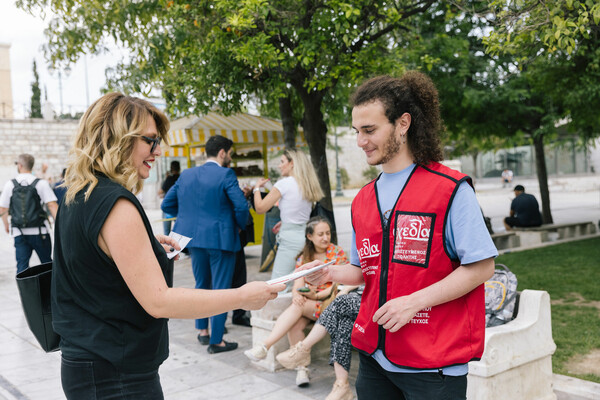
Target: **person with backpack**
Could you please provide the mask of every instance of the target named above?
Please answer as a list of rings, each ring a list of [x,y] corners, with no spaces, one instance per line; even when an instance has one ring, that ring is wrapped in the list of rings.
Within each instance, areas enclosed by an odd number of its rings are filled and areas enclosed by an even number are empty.
[[[56,217],[58,206],[57,199],[52,189],[47,181],[35,177],[32,173],[35,160],[31,154],[20,154],[15,162],[18,172],[16,178],[9,181],[5,184],[0,197],[0,211],[6,232],[11,234],[14,239],[14,244],[16,252],[17,268],[17,274],[29,267],[29,261],[34,250],[42,263],[51,261],[51,247],[50,230],[47,214],[42,207],[46,205],[52,217]],[[12,217],[9,225],[8,215]]]

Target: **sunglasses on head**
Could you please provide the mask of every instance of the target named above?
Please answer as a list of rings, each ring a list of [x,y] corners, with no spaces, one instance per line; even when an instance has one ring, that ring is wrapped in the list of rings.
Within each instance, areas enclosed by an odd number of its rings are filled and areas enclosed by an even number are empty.
[[[150,152],[153,153],[158,145],[160,144],[161,140],[161,138],[159,137],[153,138],[145,136],[141,136],[141,137],[147,144],[151,144],[151,147]]]

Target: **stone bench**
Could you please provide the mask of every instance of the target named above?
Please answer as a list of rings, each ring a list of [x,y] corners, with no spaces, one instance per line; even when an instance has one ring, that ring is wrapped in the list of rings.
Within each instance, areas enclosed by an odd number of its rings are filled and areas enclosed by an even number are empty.
[[[503,250],[515,248],[520,247],[520,237],[514,232],[503,232],[499,233],[495,233],[491,235],[492,241],[493,239],[494,244],[498,250]]]
[[[251,311],[252,338],[253,346],[257,343],[262,342],[268,337],[272,330],[278,317],[292,302],[292,293],[285,293],[270,301],[261,310]],[[276,343],[268,350],[266,358],[258,362],[254,362],[254,364],[272,372],[277,370],[283,368],[275,359],[278,354],[289,349],[290,345],[286,335]],[[328,335],[312,347],[311,354],[312,358],[328,357],[330,352],[330,339]],[[309,332],[313,325],[312,323],[306,329],[305,333]]]
[[[512,231],[518,235],[520,240],[520,246],[527,247],[539,245],[545,243],[581,237],[596,234],[596,225],[590,221],[586,221],[584,222],[580,222],[556,224],[546,224],[539,227],[521,228],[513,228]]]
[[[524,290],[519,298],[516,318],[506,324],[486,329],[485,348],[481,360],[469,362],[467,399],[472,400],[484,399],[489,400],[557,400],[553,390],[552,355],[556,349],[552,336],[550,298],[546,291]]]

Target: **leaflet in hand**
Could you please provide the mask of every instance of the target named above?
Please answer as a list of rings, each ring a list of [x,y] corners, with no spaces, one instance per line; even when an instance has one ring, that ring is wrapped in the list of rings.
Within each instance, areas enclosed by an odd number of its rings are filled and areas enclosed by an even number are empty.
[[[323,264],[307,270],[296,271],[290,274],[277,278],[267,281],[268,284],[273,284],[286,283],[297,279],[313,273],[327,266],[331,265],[336,261],[330,261],[330,262]]]
[[[175,250],[172,252],[167,253],[168,258],[171,259],[181,252],[184,249],[191,239],[190,237],[187,237],[177,233],[171,231],[169,235],[169,237],[170,237],[176,240],[180,247],[180,250]]]

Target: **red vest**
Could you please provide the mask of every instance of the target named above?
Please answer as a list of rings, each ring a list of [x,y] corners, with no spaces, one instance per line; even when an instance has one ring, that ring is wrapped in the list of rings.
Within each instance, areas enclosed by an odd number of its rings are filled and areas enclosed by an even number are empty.
[[[358,349],[370,354],[381,348],[389,361],[398,366],[421,369],[439,368],[479,359],[483,353],[485,324],[484,288],[483,284],[464,296],[444,304],[419,311],[410,322],[393,334],[372,321],[373,314],[390,299],[410,294],[441,280],[459,266],[459,260],[451,260],[445,248],[444,242],[446,219],[451,203],[460,183],[465,180],[471,181],[467,176],[437,163],[426,166],[416,166],[389,215],[389,222],[387,228],[377,201],[376,180],[364,186],[352,202],[352,222],[356,235],[356,243],[365,285],[359,314],[355,322],[352,334],[352,344]]]

